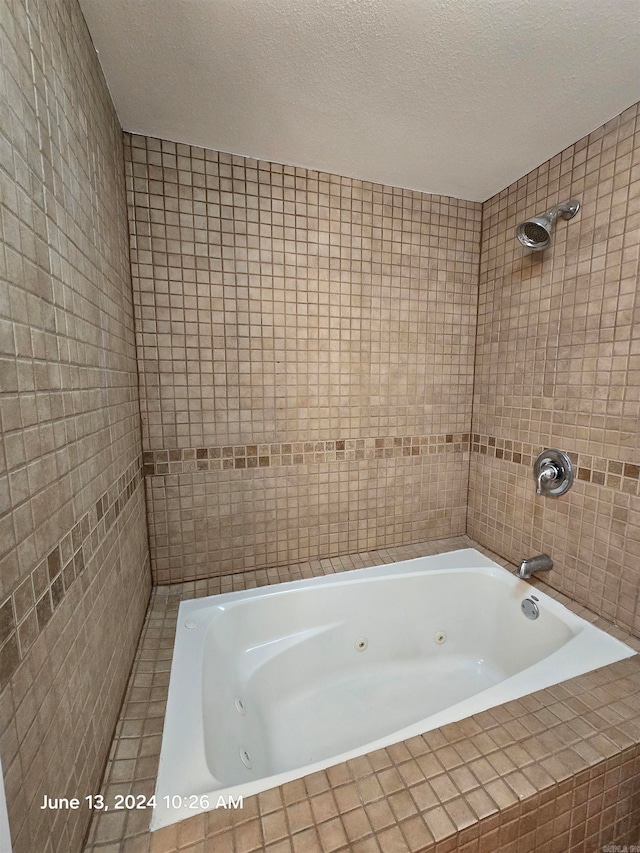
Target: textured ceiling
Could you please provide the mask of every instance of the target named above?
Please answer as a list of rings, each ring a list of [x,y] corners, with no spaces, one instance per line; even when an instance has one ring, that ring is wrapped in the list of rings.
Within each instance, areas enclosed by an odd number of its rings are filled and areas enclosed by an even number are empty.
[[[80,0],[123,127],[130,131],[233,153],[404,187],[479,201],[484,200],[640,99],[640,2],[634,0],[177,0]]]

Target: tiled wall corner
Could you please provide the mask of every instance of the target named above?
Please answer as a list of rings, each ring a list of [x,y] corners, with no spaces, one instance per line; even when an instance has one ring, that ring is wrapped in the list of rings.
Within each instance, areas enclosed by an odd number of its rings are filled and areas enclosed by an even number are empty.
[[[134,326],[129,260],[121,132],[77,0],[13,0],[0,7],[0,410],[2,443],[0,447],[0,743],[14,853],[72,853],[80,849],[89,818],[85,811],[40,809],[44,796],[81,797],[97,790],[149,595],[150,577],[144,502]]]
[[[640,635],[640,567],[640,282],[640,126],[636,104],[483,204],[483,219],[468,534],[512,561],[547,550],[557,563],[548,583]],[[536,498],[531,466],[534,456],[545,447],[557,447],[570,453],[575,464],[577,480],[572,490],[559,499]],[[557,222],[549,249],[539,253],[528,252],[515,239],[516,224],[569,198],[577,198],[582,206],[574,220]]]
[[[295,560],[463,532],[473,373],[480,218],[480,204],[406,191],[125,133],[131,243],[152,560],[155,580],[166,582]],[[395,466],[380,460],[398,456]]]

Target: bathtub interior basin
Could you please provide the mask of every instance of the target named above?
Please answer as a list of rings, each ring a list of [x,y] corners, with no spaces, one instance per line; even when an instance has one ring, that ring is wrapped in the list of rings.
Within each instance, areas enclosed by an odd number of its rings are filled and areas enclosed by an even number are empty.
[[[151,829],[158,829],[227,800],[254,794],[326,767],[460,719],[634,654],[631,648],[598,629],[475,550],[467,549],[361,570],[187,601],[180,605]],[[527,610],[538,609],[537,619],[527,618],[521,605],[528,598]]]

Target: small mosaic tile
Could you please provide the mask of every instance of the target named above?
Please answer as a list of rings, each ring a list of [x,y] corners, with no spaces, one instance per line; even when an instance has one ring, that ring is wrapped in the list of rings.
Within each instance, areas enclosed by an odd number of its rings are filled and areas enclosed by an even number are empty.
[[[120,515],[142,480],[142,466],[138,461],[131,464],[118,480],[99,498],[93,509],[84,514],[52,550],[0,607],[0,638],[5,635],[0,644],[0,691],[7,685],[19,663],[27,654],[29,649],[63,601],[73,583],[81,577],[85,569],[117,522]]]
[[[153,572],[155,583],[169,583],[295,563],[319,557],[328,557],[460,534],[465,531],[468,459],[465,453],[438,453],[299,465],[172,474],[145,478],[150,505],[149,528]]]
[[[467,481],[456,459],[450,477],[424,460],[466,454],[471,420],[481,205],[233,155],[133,134],[125,134],[128,204],[145,459],[154,581],[163,583],[229,571],[230,561],[248,568],[463,532]],[[422,525],[417,480],[430,478],[443,500],[427,497]],[[416,465],[399,467],[397,478],[381,462],[411,458]],[[251,520],[275,516],[267,531]],[[169,501],[156,486],[158,478],[173,492]],[[219,474],[221,500],[210,487]],[[232,488],[224,477],[232,471],[239,476]],[[217,555],[212,547],[216,535],[224,542]],[[207,517],[203,518],[198,492],[203,491]],[[264,471],[279,471],[279,478],[263,478]]]
[[[0,752],[13,853],[79,853],[91,817],[81,808],[42,809],[43,796],[82,798],[95,788],[101,777],[147,604],[151,583],[141,465],[140,414],[128,236],[122,132],[78,0],[14,0],[0,4]]]
[[[468,433],[410,436],[388,436],[368,438],[278,443],[271,444],[147,451],[143,452],[144,475],[148,476],[234,469],[244,469],[345,461],[395,458],[405,456],[420,456],[443,453],[464,453],[469,451],[470,437]]]
[[[640,256],[640,175],[636,167],[640,150],[640,107],[637,103],[484,202],[471,445],[467,534],[514,562],[535,553],[548,552],[557,565],[549,580],[558,590],[640,636],[640,396],[638,392],[638,260]],[[538,452],[550,446],[570,452],[577,476],[572,488],[558,499],[536,496],[531,467]],[[517,224],[570,198],[579,199],[581,209],[573,219],[556,223],[548,249],[529,253],[515,238]]]
[[[578,480],[614,489],[635,496],[640,496],[640,466],[618,460],[607,459],[569,450],[568,454],[574,467],[574,475]],[[549,446],[538,445],[475,433],[471,435],[470,448],[472,452],[479,453],[488,457],[516,463],[532,468],[536,457]]]
[[[232,447],[328,440],[328,436],[346,437],[428,435],[468,431],[472,390],[481,204],[411,191],[127,133],[124,137],[133,282],[139,359],[144,449]]]

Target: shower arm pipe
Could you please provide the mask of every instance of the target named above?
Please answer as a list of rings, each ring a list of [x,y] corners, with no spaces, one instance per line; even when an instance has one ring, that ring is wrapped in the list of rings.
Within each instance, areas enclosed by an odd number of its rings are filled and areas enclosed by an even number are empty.
[[[571,201],[553,206],[545,215],[550,218],[552,225],[559,214],[566,220],[571,219],[577,212],[579,208],[579,202],[572,200]]]

